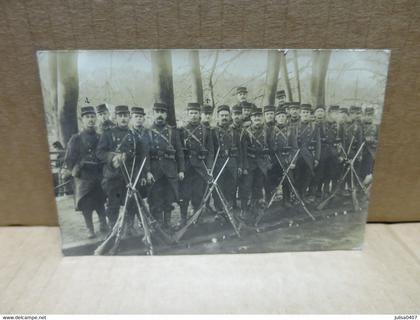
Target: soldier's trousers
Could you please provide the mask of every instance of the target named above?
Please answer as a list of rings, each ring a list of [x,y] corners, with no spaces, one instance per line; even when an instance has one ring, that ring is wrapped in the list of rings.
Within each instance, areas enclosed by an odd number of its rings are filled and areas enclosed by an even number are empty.
[[[94,230],[93,217],[93,211],[91,210],[84,210],[83,209],[82,214],[84,218],[85,224],[88,230],[93,232]],[[105,209],[104,205],[102,205],[94,210],[96,211],[100,222],[100,227],[101,231],[106,229],[107,224],[106,221],[106,216]]]
[[[322,188],[323,184],[326,180],[325,177],[327,169],[327,159],[326,157],[322,157],[319,161],[318,166],[314,168],[314,174],[310,184],[311,184],[311,194],[314,195],[321,195],[323,189]]]
[[[182,207],[187,208],[190,200],[194,211],[198,210],[202,202],[207,184],[202,175],[196,170],[191,166],[185,173],[185,179],[181,182],[180,187],[180,198]]]
[[[310,167],[302,157],[301,157],[296,161],[295,174],[295,186],[297,190],[297,191],[301,197],[304,197],[308,188],[309,187],[313,176],[313,172]]]
[[[162,222],[164,218],[163,214],[169,215],[173,209],[172,203],[178,202],[178,178],[170,178],[166,176],[162,176],[155,181],[149,190],[148,198],[148,202],[151,214],[159,221]]]
[[[120,208],[124,203],[126,195],[126,191],[125,187],[122,187],[118,188],[114,188],[107,191],[107,197],[108,199],[106,211],[106,216],[108,217],[110,225],[112,228],[114,226],[117,220],[119,213]]]
[[[277,187],[281,180],[281,176],[282,170],[279,164],[275,162],[272,168],[267,172],[267,177],[264,182],[265,198],[266,202],[269,202]]]
[[[135,224],[134,223],[136,212],[138,212],[138,208],[136,202],[134,198],[133,197],[129,203],[128,202],[127,222],[130,227],[131,227]],[[137,193],[139,197],[141,197],[143,199],[147,197],[148,191],[148,187],[144,186],[137,186],[138,193]]]
[[[242,183],[239,188],[240,188],[240,192],[241,204],[242,208],[247,204],[249,200],[259,200],[263,198],[263,189],[266,176],[258,167],[252,170],[248,170],[248,174],[242,177]]]
[[[333,154],[329,156],[326,160],[325,168],[324,183],[324,192],[329,192],[334,190],[338,181],[340,178],[341,169],[341,165],[339,161],[338,156]],[[331,183],[331,188],[330,186]]]
[[[217,183],[218,183],[219,188],[225,199],[228,203],[225,204],[229,207],[233,207],[235,203],[236,198],[237,180],[237,168],[229,168],[227,166],[219,178]],[[223,206],[221,200],[216,191],[213,191],[213,198],[215,207],[217,211],[223,211]]]

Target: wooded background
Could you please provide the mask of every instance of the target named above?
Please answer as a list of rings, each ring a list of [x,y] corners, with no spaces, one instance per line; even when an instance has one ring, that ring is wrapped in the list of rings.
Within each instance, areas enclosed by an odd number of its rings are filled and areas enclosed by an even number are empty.
[[[420,2],[412,0],[404,1],[379,0],[375,1],[311,0],[283,1],[220,0],[118,1],[97,0],[47,1],[20,1],[2,0],[0,10],[0,164],[0,225],[57,225],[57,218],[48,155],[48,149],[40,84],[36,60],[36,50],[49,49],[213,48],[387,48],[392,50],[380,139],[369,213],[370,221],[420,221],[420,169],[420,109],[418,105],[420,100]]]

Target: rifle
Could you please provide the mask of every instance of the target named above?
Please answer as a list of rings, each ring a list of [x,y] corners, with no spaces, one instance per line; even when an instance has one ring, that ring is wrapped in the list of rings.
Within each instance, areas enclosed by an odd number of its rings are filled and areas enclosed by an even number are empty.
[[[288,173],[286,173],[286,177],[293,192],[300,203],[305,212],[310,216],[312,220],[316,220],[315,218],[307,208],[304,202],[297,191]],[[284,171],[284,169],[279,158],[277,154],[275,154],[275,156],[279,164],[282,168]]]
[[[105,253],[112,240],[114,240],[114,243],[112,247],[109,251],[112,254],[114,254],[118,248],[121,238],[121,232],[125,224],[126,220],[127,207],[128,201],[133,195],[133,190],[135,190],[136,186],[145,164],[147,158],[145,158],[142,163],[140,168],[137,174],[134,184],[131,183],[132,178],[128,175],[128,171],[124,161],[123,164],[123,168],[121,168],[122,173],[124,177],[128,180],[127,191],[125,199],[123,208],[120,212],[116,222],[111,232],[99,247],[95,250],[94,255],[101,255]],[[153,254],[153,248],[150,239],[150,233],[146,224],[142,226],[145,232],[147,245],[149,249],[149,253]],[[127,177],[124,173],[124,169],[127,175]]]
[[[300,153],[300,149],[299,148],[293,157],[287,169],[283,173],[281,180],[276,189],[276,190],[281,186],[285,179],[289,171],[296,160],[299,153]],[[272,196],[268,205],[267,208],[270,208],[275,198],[276,194],[275,192]],[[278,161],[280,161],[279,158]],[[277,158],[277,155],[276,156]]]
[[[356,153],[353,159],[350,160],[350,165],[347,169],[343,176],[342,176],[338,182],[336,187],[332,194],[317,206],[317,210],[322,210],[328,203],[332,198],[334,198],[338,191],[340,187],[345,181],[346,178],[349,172],[351,171],[354,164],[355,159],[356,159],[363,148],[365,144],[365,142],[363,142]],[[356,203],[354,203],[356,208]],[[352,186],[353,190],[354,189],[353,187],[355,186]]]
[[[203,199],[202,204],[198,210],[189,218],[186,225],[174,234],[173,239],[177,243],[182,237],[190,226],[196,222],[205,206],[206,202],[207,202],[216,186],[217,182],[220,177],[230,158],[228,157],[225,161],[223,165],[216,178],[211,182],[211,186],[207,191]]]

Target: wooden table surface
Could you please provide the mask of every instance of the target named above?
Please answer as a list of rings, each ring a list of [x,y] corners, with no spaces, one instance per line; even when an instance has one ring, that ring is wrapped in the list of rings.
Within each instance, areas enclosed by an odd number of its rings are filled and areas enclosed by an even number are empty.
[[[420,313],[420,223],[399,224],[368,224],[364,251],[345,251],[199,256],[113,257],[62,257],[60,250],[60,238],[59,229],[54,227],[0,227],[0,313],[218,313]]]

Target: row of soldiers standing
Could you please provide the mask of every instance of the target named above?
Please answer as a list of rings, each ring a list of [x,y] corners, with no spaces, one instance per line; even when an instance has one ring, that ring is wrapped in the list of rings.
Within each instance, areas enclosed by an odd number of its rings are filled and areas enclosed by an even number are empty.
[[[358,154],[357,169],[362,179],[370,174],[372,170],[377,138],[377,127],[374,121],[374,108],[366,108],[362,120],[362,108],[354,106],[349,109],[331,106],[326,110],[324,106],[315,106],[285,101],[285,95],[283,90],[277,92],[278,105],[259,108],[247,101],[247,89],[240,86],[237,90],[238,103],[234,106],[220,105],[216,111],[216,126],[211,125],[214,111],[211,106],[192,103],[187,104],[187,122],[178,129],[167,124],[168,109],[164,103],[155,103],[153,107],[153,124],[148,128],[144,127],[145,113],[142,107],[115,106],[115,125],[109,118],[109,112],[106,105],[82,108],[81,113],[84,129],[70,139],[66,154],[64,175],[74,176],[76,208],[82,211],[90,237],[95,237],[92,219],[93,210],[98,213],[101,231],[105,232],[115,224],[121,207],[124,203],[127,183],[135,176],[144,160],[144,166],[137,188],[142,197],[147,199],[151,215],[166,227],[170,229],[173,204],[179,203],[181,215],[180,225],[185,225],[191,207],[194,213],[207,203],[202,202],[216,176],[221,190],[212,194],[217,218],[226,219],[226,209],[231,210],[240,207],[240,218],[247,222],[252,222],[277,191],[283,174],[287,169],[292,181],[283,180],[282,189],[284,205],[293,207],[296,201],[290,188],[292,183],[303,201],[310,202],[316,197],[324,196],[333,190],[344,170],[344,163],[355,155],[363,142],[367,142],[364,151]],[[129,229],[133,227],[135,205],[129,202]],[[99,130],[95,130],[97,114],[100,121]]]

